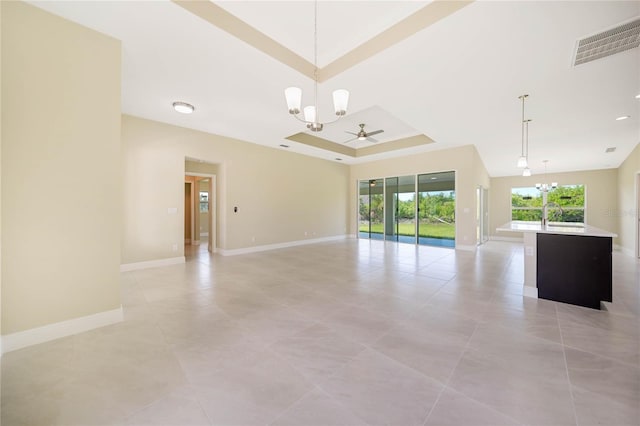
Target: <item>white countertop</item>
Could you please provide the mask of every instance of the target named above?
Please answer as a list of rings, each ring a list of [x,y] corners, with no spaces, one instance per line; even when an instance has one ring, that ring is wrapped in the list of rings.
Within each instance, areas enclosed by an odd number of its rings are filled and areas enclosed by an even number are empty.
[[[575,235],[604,237],[617,237],[617,234],[612,233],[589,225],[580,226],[562,225],[547,225],[543,227],[541,223],[535,222],[529,222],[511,221],[495,229],[498,231],[514,232],[537,233],[558,234]]]

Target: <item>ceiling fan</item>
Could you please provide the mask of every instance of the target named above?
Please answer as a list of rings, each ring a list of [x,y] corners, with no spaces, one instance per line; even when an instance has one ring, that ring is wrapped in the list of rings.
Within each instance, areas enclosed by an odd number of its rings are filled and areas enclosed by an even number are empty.
[[[371,142],[377,142],[377,140],[373,138],[371,138],[371,136],[384,132],[384,130],[379,130],[368,132],[364,131],[365,124],[363,123],[359,125],[360,129],[358,133],[348,132],[350,131],[345,131],[345,132],[353,135],[356,136],[356,137],[346,141],[345,143],[347,143],[357,139],[358,140],[362,141],[367,140]]]

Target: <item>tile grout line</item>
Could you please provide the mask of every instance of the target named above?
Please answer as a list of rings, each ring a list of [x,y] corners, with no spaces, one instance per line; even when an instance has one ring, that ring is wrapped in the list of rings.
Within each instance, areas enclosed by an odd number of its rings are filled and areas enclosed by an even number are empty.
[[[476,325],[467,342],[456,363],[437,398],[423,422],[423,426],[427,426],[426,425],[434,409],[437,405],[441,397],[447,389],[449,389],[471,400],[476,402],[484,407],[505,417],[519,424],[523,424],[515,419],[514,419],[509,415],[492,407],[465,394],[449,387],[449,384],[455,372],[468,350],[471,340],[480,326],[483,322],[480,320],[476,320]],[[491,299],[492,301],[494,296],[493,294]]]
[[[481,322],[477,322],[472,333],[470,335],[465,346],[460,354],[456,363],[449,376],[444,384],[435,401],[431,407],[427,415],[422,423],[423,426],[426,425],[435,408],[440,400],[440,399],[448,387],[448,385],[466,353],[470,343],[478,328]]]
[[[319,385],[313,381],[312,381],[297,367],[287,359],[287,358],[271,348],[274,345],[282,339],[279,340],[268,345],[263,349],[270,352],[274,356],[278,358],[287,364],[291,368],[299,374],[312,385],[312,388],[286,408],[271,421],[267,424],[271,425],[294,407],[300,401],[315,390],[322,392],[338,405],[343,408],[357,418],[361,420],[366,424],[369,424],[329,394]],[[362,349],[354,355],[334,372],[326,377],[331,377],[352,362],[358,356],[369,348],[368,346],[354,341],[353,342],[363,347]],[[319,321],[315,321],[309,328],[319,325],[337,334],[341,338],[352,342],[352,340],[343,335],[324,324]]]
[[[560,325],[560,321],[557,308],[557,304],[554,304],[556,314],[556,318],[560,335],[560,337],[566,374],[570,393],[575,424],[578,425],[578,419],[573,388],[569,371],[566,352],[566,348],[564,344],[564,340],[562,331],[562,327]]]

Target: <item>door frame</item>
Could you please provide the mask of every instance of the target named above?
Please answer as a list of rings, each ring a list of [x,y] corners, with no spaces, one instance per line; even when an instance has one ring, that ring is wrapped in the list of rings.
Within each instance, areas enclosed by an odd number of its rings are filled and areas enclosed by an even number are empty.
[[[209,224],[208,247],[208,252],[214,253],[217,248],[217,234],[216,225],[218,220],[217,217],[217,200],[216,202],[217,187],[216,174],[209,174],[193,172],[185,172],[185,176],[190,176],[208,178],[210,179],[209,192]],[[199,213],[199,197],[191,197],[194,201],[194,207],[192,207],[192,212],[195,212],[195,205],[197,202],[198,211]],[[213,219],[215,214],[216,220],[214,221]]]
[[[640,171],[635,173],[635,212],[634,216],[635,228],[635,257],[640,259]]]

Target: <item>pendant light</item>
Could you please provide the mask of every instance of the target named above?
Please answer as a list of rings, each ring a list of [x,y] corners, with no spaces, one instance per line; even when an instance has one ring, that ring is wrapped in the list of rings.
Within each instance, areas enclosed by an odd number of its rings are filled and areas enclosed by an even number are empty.
[[[528,126],[531,119],[525,119],[525,101],[527,97],[528,99],[529,94],[524,94],[518,97],[522,102],[522,110],[521,133],[521,155],[518,160],[517,167],[524,168],[522,175],[526,177],[531,176],[531,171],[528,165]]]
[[[314,1],[314,105],[304,107],[303,112],[303,119],[297,115],[301,113],[302,90],[297,87],[290,87],[285,90],[285,96],[287,103],[289,113],[299,120],[305,123],[307,128],[314,132],[322,131],[324,124],[332,123],[343,117],[346,113],[349,97],[349,91],[342,89],[334,90],[333,95],[334,110],[337,118],[332,121],[324,123],[320,122],[319,117],[319,112],[317,106],[318,76],[317,75],[318,71],[317,60],[317,21],[318,1]]]

